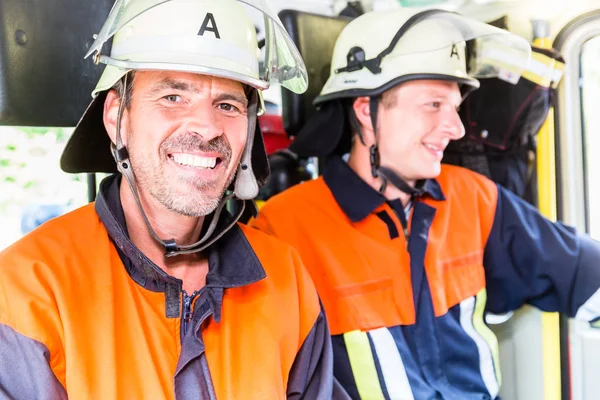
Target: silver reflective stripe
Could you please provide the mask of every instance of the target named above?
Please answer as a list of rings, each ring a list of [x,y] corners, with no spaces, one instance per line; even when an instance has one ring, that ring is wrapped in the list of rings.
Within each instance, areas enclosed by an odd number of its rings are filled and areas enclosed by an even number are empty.
[[[227,70],[188,64],[183,64],[171,62],[156,63],[140,62],[124,61],[102,55],[99,62],[120,68],[125,69],[156,70],[184,71],[222,77],[242,82],[259,89],[264,90],[270,88],[270,83],[257,78],[252,78],[246,75]]]
[[[247,69],[249,75],[258,77],[258,67],[257,56],[246,51],[242,47],[234,45],[223,40],[207,38],[199,36],[179,35],[175,36],[164,36],[131,38],[114,44],[111,54],[112,58],[119,59],[124,56],[130,56],[133,54],[154,54],[158,53],[165,54],[181,53],[184,54],[201,54],[204,56],[210,56],[228,60],[239,64]]]
[[[20,334],[10,327],[4,324],[0,324],[0,398],[15,399],[58,400],[67,399],[67,394],[64,388],[54,374],[49,364],[50,352],[44,344]]]
[[[414,400],[409,381],[396,343],[390,331],[386,328],[381,328],[374,330],[368,332],[372,340],[378,357],[382,373],[390,399],[395,400]]]

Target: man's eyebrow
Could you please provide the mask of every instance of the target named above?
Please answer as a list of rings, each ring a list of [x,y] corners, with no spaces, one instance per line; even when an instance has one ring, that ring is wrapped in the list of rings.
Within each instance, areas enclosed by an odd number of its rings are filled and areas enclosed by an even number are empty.
[[[217,102],[228,100],[234,101],[243,104],[245,108],[246,107],[248,106],[248,101],[247,97],[243,94],[239,93],[225,92],[221,93],[220,93],[215,97],[214,101]]]
[[[197,86],[184,81],[179,81],[168,78],[165,78],[160,81],[152,88],[151,93],[158,93],[167,90],[174,90],[194,93],[198,93],[202,90]],[[214,101],[221,101],[228,100],[235,101],[242,104],[247,108],[248,102],[247,97],[243,94],[240,93],[224,92],[217,95]]]
[[[432,88],[431,89],[427,89],[423,91],[424,96],[442,98],[447,98],[448,96],[446,93],[438,89]]]
[[[201,90],[197,86],[184,81],[179,81],[168,78],[165,78],[160,81],[152,88],[151,93],[156,93],[161,92],[165,90],[172,90],[190,92],[197,93]]]
[[[430,89],[428,90],[423,92],[422,95],[423,98],[427,98],[431,99],[432,98],[440,100],[447,100],[451,102],[452,103],[454,103],[454,95],[440,91],[436,89]]]

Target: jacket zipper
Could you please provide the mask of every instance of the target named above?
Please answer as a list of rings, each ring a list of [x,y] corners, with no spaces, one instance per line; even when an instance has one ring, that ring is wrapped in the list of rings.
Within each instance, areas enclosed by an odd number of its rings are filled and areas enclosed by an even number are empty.
[[[189,326],[193,318],[193,314],[192,305],[195,297],[197,297],[200,291],[194,291],[190,297],[185,290],[182,290],[182,305],[181,328],[181,333],[180,331],[181,341],[182,341],[189,328]]]
[[[192,305],[196,297],[198,297],[202,289],[193,292],[190,297],[185,290],[182,290],[182,304],[181,327],[180,338],[182,344],[193,318],[193,314]],[[205,354],[202,354],[200,358],[201,366],[203,372],[202,374],[204,378],[208,392],[208,400],[215,400],[216,397],[212,381]]]

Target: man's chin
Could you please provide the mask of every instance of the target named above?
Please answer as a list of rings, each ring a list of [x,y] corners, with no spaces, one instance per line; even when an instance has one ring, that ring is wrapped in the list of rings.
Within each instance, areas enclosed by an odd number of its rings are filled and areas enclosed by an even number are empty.
[[[427,171],[422,170],[418,172],[420,173],[415,174],[416,178],[414,180],[418,181],[419,180],[435,179],[438,178],[441,173],[441,164],[436,165],[438,166],[433,166],[429,168],[427,168]]]
[[[184,216],[197,218],[204,217],[213,213],[218,208],[221,198],[205,197],[196,199],[198,201],[190,201],[189,195],[186,202],[179,202],[175,201],[164,204],[170,210]]]
[[[162,204],[172,211],[185,216],[194,217],[202,217],[211,214],[218,206],[223,197],[224,191],[216,188],[211,185],[202,185],[199,187],[195,184],[187,183],[172,189],[167,196],[160,199]]]

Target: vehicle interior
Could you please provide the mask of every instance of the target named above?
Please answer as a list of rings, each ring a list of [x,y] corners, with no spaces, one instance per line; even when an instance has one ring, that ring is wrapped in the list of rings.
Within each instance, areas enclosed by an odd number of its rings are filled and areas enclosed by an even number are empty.
[[[309,80],[308,91],[300,96],[275,85],[266,92],[267,113],[259,118],[271,162],[272,178],[256,200],[259,204],[290,186],[318,177],[323,160],[303,157],[286,149],[314,114],[313,102],[329,75],[331,54],[338,34],[348,22],[365,11],[403,7],[440,8],[464,14],[523,36],[534,46],[534,62],[517,86],[495,81],[486,82],[482,91],[463,106],[461,117],[467,128],[467,136],[449,148],[444,161],[470,168],[495,180],[526,199],[550,219],[560,220],[600,241],[600,183],[593,173],[600,170],[596,149],[600,150],[600,115],[595,106],[600,103],[600,4],[595,0],[572,0],[567,4],[558,0],[366,0],[280,0],[272,2],[306,64]],[[112,7],[114,0],[0,0],[0,18],[3,38],[0,42],[0,203],[0,251],[47,220],[94,200],[101,174],[70,176],[60,171],[58,160],[63,146],[90,101],[90,94],[103,69],[83,57]],[[499,338],[502,375],[501,397],[515,400],[596,399],[599,383],[595,378],[600,372],[600,328],[553,313],[546,313],[528,306],[508,315],[486,315],[486,321]],[[257,29],[260,38],[262,29],[258,20]]]

